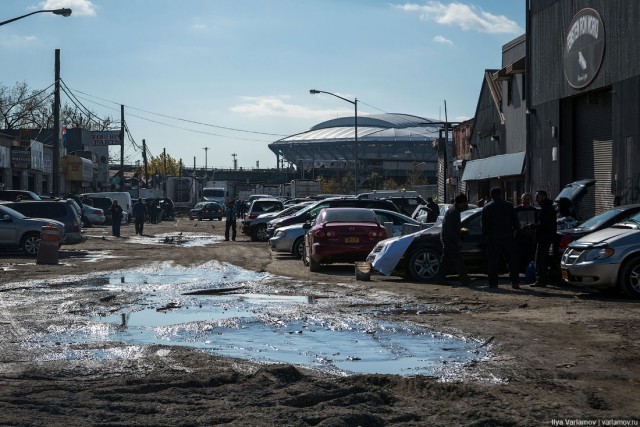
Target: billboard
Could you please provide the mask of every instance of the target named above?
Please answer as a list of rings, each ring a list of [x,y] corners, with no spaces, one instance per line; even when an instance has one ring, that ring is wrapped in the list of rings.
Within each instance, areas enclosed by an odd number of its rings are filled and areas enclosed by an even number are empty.
[[[118,131],[93,131],[92,134],[92,142],[93,146],[121,145],[120,132]]]
[[[42,171],[44,170],[43,158],[44,152],[43,143],[36,141],[32,140],[30,145],[31,157],[31,169]]]

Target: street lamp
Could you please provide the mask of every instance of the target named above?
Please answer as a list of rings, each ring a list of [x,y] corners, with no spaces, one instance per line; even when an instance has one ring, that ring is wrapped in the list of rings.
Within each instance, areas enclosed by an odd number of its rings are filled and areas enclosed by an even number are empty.
[[[312,89],[311,89],[309,93],[313,95],[322,93],[330,95],[340,99],[354,105],[355,112],[354,129],[355,127],[354,142],[354,158],[355,156],[354,169],[355,178],[354,191],[355,195],[359,194],[358,193],[358,118],[357,111],[358,99],[351,100],[330,92]]]
[[[52,13],[56,15],[60,15],[66,17],[70,16],[72,14],[72,10],[68,8],[61,8],[63,9],[49,10],[41,10],[37,11],[21,16],[8,20],[0,22],[0,26],[19,20],[38,13]]]

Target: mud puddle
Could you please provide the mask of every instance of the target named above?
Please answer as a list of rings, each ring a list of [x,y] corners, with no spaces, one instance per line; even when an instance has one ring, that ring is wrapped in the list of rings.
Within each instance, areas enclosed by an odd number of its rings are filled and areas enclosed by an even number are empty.
[[[47,336],[34,337],[32,344],[45,351],[42,360],[86,358],[117,358],[129,352],[107,350],[111,348],[139,348],[146,345],[166,345],[187,346],[218,355],[251,360],[259,363],[278,362],[314,368],[337,374],[369,373],[450,377],[467,364],[484,357],[487,351],[475,341],[441,334],[409,323],[392,322],[358,310],[347,310],[335,299],[272,292],[278,287],[275,278],[267,274],[248,271],[232,266],[212,263],[201,267],[183,268],[166,265],[161,268],[125,271],[83,282],[85,286],[139,294],[134,303],[110,313],[96,312],[70,327],[50,327]]]

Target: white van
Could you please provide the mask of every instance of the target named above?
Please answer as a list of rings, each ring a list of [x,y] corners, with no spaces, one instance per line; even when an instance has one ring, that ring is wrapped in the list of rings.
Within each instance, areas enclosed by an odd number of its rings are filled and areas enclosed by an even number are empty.
[[[124,215],[123,216],[123,222],[127,223],[132,216],[132,212],[133,204],[132,199],[130,193],[126,192],[100,192],[96,193],[84,193],[80,195],[81,198],[85,196],[90,197],[107,197],[117,201],[120,206],[122,207]]]

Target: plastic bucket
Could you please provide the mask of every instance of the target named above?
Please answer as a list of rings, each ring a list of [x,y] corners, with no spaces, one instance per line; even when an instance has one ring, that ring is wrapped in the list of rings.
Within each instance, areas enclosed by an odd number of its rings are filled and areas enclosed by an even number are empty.
[[[370,281],[371,273],[371,262],[355,262],[355,274],[356,280],[363,281]]]

